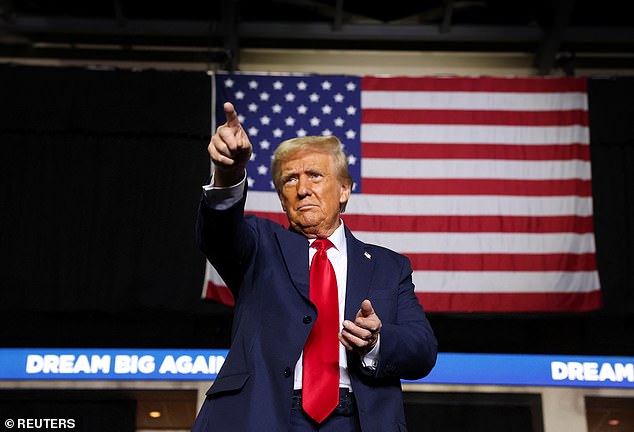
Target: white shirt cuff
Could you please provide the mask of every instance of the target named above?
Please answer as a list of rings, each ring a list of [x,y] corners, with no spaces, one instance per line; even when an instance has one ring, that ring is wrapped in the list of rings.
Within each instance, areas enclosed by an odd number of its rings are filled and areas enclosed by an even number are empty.
[[[246,180],[246,171],[243,179],[238,184],[227,187],[223,187],[213,186],[214,178],[213,173],[209,185],[203,186],[203,193],[206,204],[212,209],[217,210],[225,210],[233,206],[243,198],[244,184]]]
[[[380,340],[380,333],[377,338],[377,342],[375,346],[366,354],[361,358],[361,362],[363,367],[373,370],[376,370],[378,366],[379,360],[380,354],[379,356]]]

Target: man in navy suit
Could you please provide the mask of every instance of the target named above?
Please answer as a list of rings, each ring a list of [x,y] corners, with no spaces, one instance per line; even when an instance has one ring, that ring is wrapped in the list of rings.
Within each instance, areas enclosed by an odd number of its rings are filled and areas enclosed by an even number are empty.
[[[212,136],[208,149],[215,170],[210,184],[204,187],[197,224],[198,244],[235,295],[236,304],[231,346],[227,357],[201,408],[193,428],[194,432],[223,431],[284,432],[288,431],[385,432],[406,430],[400,380],[421,378],[429,373],[436,361],[437,341],[414,292],[409,259],[383,247],[363,243],[356,239],[340,218],[350,197],[352,182],[341,145],[335,137],[302,137],[284,141],[276,150],[271,167],[274,184],[290,225],[287,229],[267,219],[244,215],[246,195],[246,167],[253,149],[231,103],[225,103],[226,122]],[[315,418],[307,408],[303,376],[307,340],[321,314],[311,299],[309,275],[316,239],[328,239],[327,260],[335,271],[339,313],[337,338],[339,395],[338,405],[323,418]]]

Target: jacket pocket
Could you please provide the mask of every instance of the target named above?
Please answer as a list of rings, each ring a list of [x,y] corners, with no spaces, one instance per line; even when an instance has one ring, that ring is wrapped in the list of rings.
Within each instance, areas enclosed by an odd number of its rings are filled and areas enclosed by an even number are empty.
[[[240,374],[238,375],[233,375],[221,377],[216,379],[213,384],[210,388],[206,393],[207,396],[218,396],[222,394],[227,393],[239,392],[244,386],[250,377],[250,374]]]

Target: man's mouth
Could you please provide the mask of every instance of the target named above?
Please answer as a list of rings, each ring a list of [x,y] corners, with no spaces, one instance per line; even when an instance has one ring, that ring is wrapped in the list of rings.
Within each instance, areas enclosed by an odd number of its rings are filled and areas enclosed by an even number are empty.
[[[312,204],[308,203],[309,204],[302,204],[296,209],[299,211],[304,211],[312,209],[318,206],[314,205],[316,204]]]

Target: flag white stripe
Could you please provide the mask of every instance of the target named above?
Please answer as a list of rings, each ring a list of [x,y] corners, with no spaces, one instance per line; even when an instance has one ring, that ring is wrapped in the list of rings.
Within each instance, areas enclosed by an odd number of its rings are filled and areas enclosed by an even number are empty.
[[[414,271],[412,277],[416,292],[423,293],[508,293],[516,294],[523,293],[572,293],[597,291],[600,286],[597,272],[593,271],[583,272],[518,272],[514,271],[504,272],[478,272]]]
[[[581,234],[571,233],[542,233],[538,234],[528,233],[428,233],[406,232],[380,232],[354,231],[356,237],[364,242],[384,246],[402,253],[443,253],[452,254],[475,253],[510,254],[526,254],[595,253],[594,237],[592,233]]]
[[[587,127],[578,125],[564,126],[514,126],[452,125],[402,124],[374,124],[363,123],[361,127],[361,138],[362,142],[383,143],[428,143],[475,144],[537,145],[589,143],[589,133]]]
[[[489,93],[477,92],[461,92],[439,91],[435,92],[415,91],[362,91],[361,96],[361,104],[364,109],[419,109],[442,110],[490,110],[513,111],[549,111],[572,110],[588,110],[586,93],[513,93],[493,92]]]
[[[363,178],[435,179],[484,179],[543,180],[580,179],[591,180],[591,169],[589,161],[575,160],[518,161],[512,160],[495,160],[421,159],[381,159],[365,158],[362,163],[361,172]]]
[[[225,282],[220,276],[215,268],[211,264],[208,260],[206,260],[205,273],[204,281],[202,289],[202,297],[206,299],[207,293],[208,283],[210,282],[213,284],[220,286],[226,286]]]
[[[466,195],[439,196],[358,194],[352,194],[346,210],[346,214],[374,215],[389,215],[404,216],[408,215],[423,216],[429,215],[460,216],[530,216],[534,217],[543,216],[592,216],[592,197],[559,196],[549,197],[478,196]],[[283,212],[278,198],[275,192],[267,192],[249,191],[247,197],[247,210],[258,212]]]
[[[215,268],[207,261],[208,264],[206,268],[205,280],[213,283],[219,285],[224,285],[224,281],[223,280]]]

